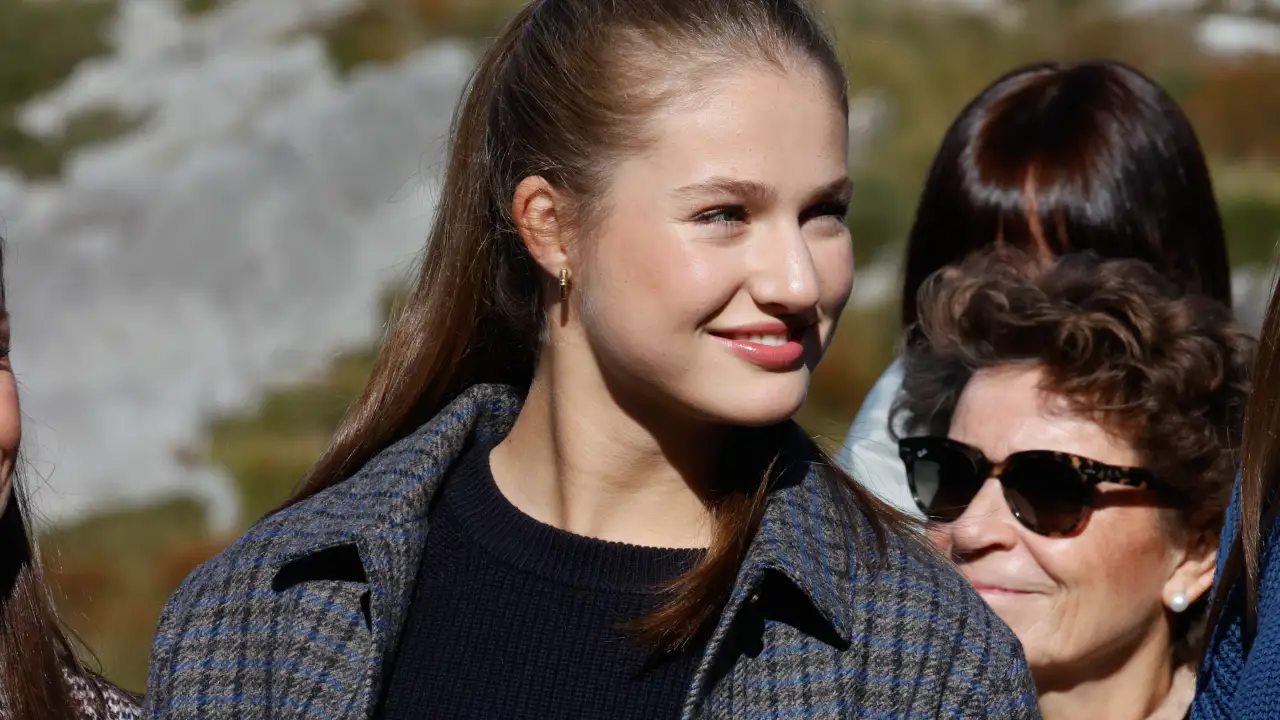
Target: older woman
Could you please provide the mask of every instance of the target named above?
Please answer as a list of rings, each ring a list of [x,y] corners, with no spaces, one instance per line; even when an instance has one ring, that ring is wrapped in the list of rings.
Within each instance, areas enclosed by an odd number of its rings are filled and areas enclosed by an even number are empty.
[[[959,566],[981,595],[1012,628],[1024,645],[1045,718],[1183,718],[1195,691],[1191,652],[1204,623],[1204,599],[1212,582],[1216,541],[1231,492],[1254,342],[1234,324],[1228,309],[1212,299],[1186,293],[1149,266],[1136,260],[1101,260],[1091,255],[1067,256],[1046,266],[1006,253],[982,256],[933,277],[921,293],[920,320],[908,333],[902,396],[894,416],[912,434],[899,442],[914,500],[930,519],[930,536]]]

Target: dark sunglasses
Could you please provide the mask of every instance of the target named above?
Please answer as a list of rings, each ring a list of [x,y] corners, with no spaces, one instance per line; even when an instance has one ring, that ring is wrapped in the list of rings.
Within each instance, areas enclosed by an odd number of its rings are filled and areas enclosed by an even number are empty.
[[[917,505],[932,520],[949,523],[960,517],[990,477],[1000,480],[1006,502],[1016,518],[1031,531],[1048,536],[1065,536],[1073,534],[1083,526],[1093,508],[1094,488],[1101,483],[1114,483],[1135,488],[1146,488],[1154,482],[1152,474],[1146,469],[1113,466],[1068,453],[1044,450],[1033,450],[1014,453],[998,464],[991,461],[975,448],[943,436],[906,437],[899,442],[900,455],[906,467],[908,482]]]

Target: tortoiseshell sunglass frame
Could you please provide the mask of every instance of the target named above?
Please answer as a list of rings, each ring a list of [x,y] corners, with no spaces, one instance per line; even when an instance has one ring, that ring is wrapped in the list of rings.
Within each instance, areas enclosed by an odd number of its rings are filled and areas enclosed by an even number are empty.
[[[1000,479],[1006,490],[1006,503],[1019,522],[1032,531],[1048,537],[1066,537],[1074,535],[1084,526],[1094,508],[1094,490],[1098,484],[1111,483],[1137,489],[1149,489],[1158,482],[1152,472],[1144,468],[1112,465],[1071,453],[1047,450],[1030,450],[1014,453],[998,463],[990,460],[979,450],[965,443],[941,436],[916,436],[899,440],[899,453],[906,467],[911,492],[917,505],[926,516],[931,516],[929,508],[921,500],[917,491],[913,470],[913,462],[943,448],[960,452],[973,464],[979,487],[988,478]],[[1002,476],[1012,464],[1028,460],[1043,460],[1066,465],[1074,469],[1081,482],[1080,491],[1081,509],[1074,523],[1068,529],[1048,531],[1041,528],[1008,499],[1007,492],[1017,490],[1006,485]],[[931,518],[940,522],[950,522],[936,517]]]

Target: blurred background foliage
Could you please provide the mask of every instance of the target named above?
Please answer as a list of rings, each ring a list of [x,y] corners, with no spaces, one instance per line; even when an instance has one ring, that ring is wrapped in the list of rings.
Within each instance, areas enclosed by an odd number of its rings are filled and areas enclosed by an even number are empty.
[[[1022,63],[1045,59],[1119,58],[1137,65],[1161,82],[1190,113],[1210,158],[1236,265],[1268,263],[1280,224],[1280,57],[1266,54],[1211,55],[1195,44],[1196,21],[1222,4],[1209,0],[1191,9],[1157,15],[1128,16],[1107,0],[1027,0],[1006,3],[1022,20],[925,0],[818,0],[838,35],[856,96],[881,98],[887,118],[853,170],[858,190],[849,220],[860,268],[891,268],[909,224],[924,174],[943,132],[964,103],[994,78]],[[108,514],[50,531],[41,539],[69,623],[96,653],[105,674],[128,688],[143,689],[151,633],[163,602],[188,572],[231,540],[206,533],[201,509],[191,502],[177,501]],[[14,121],[21,102],[60,83],[76,64],[106,51],[113,0],[0,0],[0,163],[33,178],[56,178],[67,156],[80,147],[127,132],[138,120],[90,113],[53,141],[26,136]],[[211,421],[204,443],[183,453],[192,462],[211,463],[229,472],[242,496],[244,527],[281,502],[323,446],[370,370],[374,349],[359,347],[335,358],[328,371],[267,395],[251,412]],[[316,30],[323,38],[339,74],[369,63],[393,63],[433,37],[468,37],[481,46],[520,3],[513,0],[367,0],[359,10]],[[837,443],[871,384],[891,358],[898,331],[893,292],[878,302],[857,302],[849,309],[830,353],[817,374],[801,421],[815,434]],[[234,0],[179,0],[193,18]]]
[[[27,0],[0,0],[0,50],[5,56],[0,65],[0,166],[15,167],[31,178],[42,178],[58,175],[68,154],[80,146],[119,135],[134,126],[131,120],[107,112],[91,113],[71,124],[61,136],[50,141],[34,138],[18,126],[16,117],[19,106],[31,97],[55,89],[75,66],[84,60],[109,50],[107,28],[117,8],[112,0],[92,0],[31,2]]]

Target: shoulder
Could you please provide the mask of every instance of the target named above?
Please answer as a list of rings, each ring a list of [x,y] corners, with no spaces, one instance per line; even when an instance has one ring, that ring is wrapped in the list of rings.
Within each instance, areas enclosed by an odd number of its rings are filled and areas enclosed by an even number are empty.
[[[168,601],[157,624],[150,658],[146,709],[148,717],[167,717],[180,706],[220,707],[231,699],[233,687],[270,687],[269,680],[280,672],[304,678],[321,676],[328,685],[346,685],[359,663],[341,658],[360,656],[367,623],[360,611],[365,585],[355,582],[322,582],[286,587],[278,583],[284,567],[320,551],[352,546],[350,534],[341,527],[344,503],[351,502],[352,489],[341,485],[260,521],[228,548],[193,571]],[[274,702],[280,698],[264,695],[257,696],[262,704]],[[342,669],[325,668],[332,656]]]
[[[895,360],[869,392],[847,434],[844,442],[837,454],[838,463],[867,488],[899,509],[913,515],[919,514],[909,488],[904,467],[898,453],[897,443],[890,431],[890,413],[893,404],[900,393],[902,378],[901,360]]]
[[[762,678],[797,689],[784,703],[797,709],[815,707],[814,702],[853,703],[862,713],[893,717],[1039,718],[1037,697],[1020,643],[1009,628],[997,617],[954,566],[929,546],[918,525],[871,499],[843,474],[821,470],[821,461],[811,462],[802,482],[780,487],[771,495],[761,523],[757,553],[766,559],[767,567],[789,578],[823,619],[819,624],[771,626],[766,642],[768,659],[759,665]],[[827,628],[834,630],[840,641],[820,635]]]
[[[496,402],[483,386],[465,395],[427,424],[380,452],[348,479],[261,519],[225,550],[196,569],[181,585],[164,612],[167,617],[191,610],[202,596],[214,591],[222,602],[247,599],[242,592],[269,587],[274,576],[289,561],[335,547],[350,544],[368,533],[387,531],[396,525],[414,521],[424,513],[434,481],[442,474],[441,468],[450,464],[465,440],[473,419],[483,404]]]
[[[1039,717],[1037,695],[1020,641],[952,565],[927,546],[924,540],[904,530],[887,530],[879,565],[868,570],[853,587],[852,608],[875,641],[893,646],[903,674],[917,673],[917,685],[934,689],[939,712],[959,712],[962,717],[1006,718]]]
[[[928,625],[914,628],[925,640],[932,630],[943,629],[949,631],[962,651],[984,654],[1007,653],[1010,657],[1020,661],[1022,657],[1021,646],[1011,630],[996,615],[958,570],[929,546],[924,538],[914,536],[907,530],[889,529],[886,535],[879,566],[870,569],[864,580],[855,587],[855,594],[869,600],[923,609]]]
[[[854,711],[861,717],[954,717],[1008,720],[1040,717],[1038,701],[1020,643],[952,565],[934,553],[909,525],[877,516],[877,506],[825,501],[820,484],[813,484],[811,504],[790,491],[766,511],[762,532],[771,560],[767,578],[783,575],[804,595],[749,594],[746,616],[763,615],[763,626],[743,622],[742,628],[761,627],[760,651],[749,651],[729,680],[712,688],[712,717],[728,716],[744,709],[781,710],[796,718]],[[768,687],[768,697],[740,690]],[[755,642],[748,633],[743,644]]]
[[[883,372],[866,396],[853,423],[854,427],[866,429],[873,428],[878,430],[882,424],[886,432],[890,409],[900,392],[904,378],[902,360],[897,359]]]
[[[362,687],[366,671],[388,637],[385,629],[411,583],[425,518],[434,490],[469,439],[501,431],[514,420],[514,392],[500,387],[478,386],[465,392],[431,421],[378,454],[349,479],[261,520],[228,548],[192,572],[168,601],[156,630],[150,663],[146,711],[149,717],[168,716],[176,706],[223,707],[253,688],[264,689],[252,696],[260,712],[279,713],[295,700],[311,706],[347,707],[362,700],[351,689]]]
[[[1274,700],[1271,693],[1280,670],[1280,566],[1276,559],[1280,541],[1280,515],[1272,519],[1263,540],[1258,587],[1256,624],[1251,635],[1248,630],[1246,591],[1242,576],[1225,585],[1222,577],[1216,578],[1214,594],[1223,594],[1221,612],[1210,632],[1209,647],[1202,661],[1192,713],[1193,718],[1235,718],[1248,719],[1274,716]],[[1232,504],[1228,511],[1219,556],[1219,573],[1240,530],[1240,484],[1238,476]]]
[[[260,520],[227,548],[195,569],[184,581],[171,598],[164,612],[166,618],[209,605],[198,601],[211,593],[217,595],[219,604],[251,599],[248,593],[254,589],[268,587],[280,568],[291,560],[324,549],[350,543],[361,531],[372,506],[377,505],[376,488],[371,487],[378,478],[361,474]]]
[[[69,680],[70,689],[74,702],[79,708],[81,720],[136,720],[141,717],[139,696],[123,690],[100,676],[91,675],[70,675]]]
[[[284,562],[307,547],[319,548],[340,543],[351,536],[341,525],[343,501],[350,499],[350,488],[339,485],[323,493],[261,520],[223,551],[198,567],[188,576],[171,598],[164,611],[165,618],[190,613],[205,605],[198,601],[210,593],[218,594],[220,603],[249,599],[247,592],[254,588],[267,587]]]

